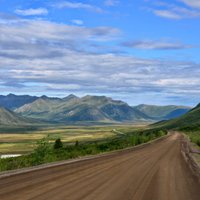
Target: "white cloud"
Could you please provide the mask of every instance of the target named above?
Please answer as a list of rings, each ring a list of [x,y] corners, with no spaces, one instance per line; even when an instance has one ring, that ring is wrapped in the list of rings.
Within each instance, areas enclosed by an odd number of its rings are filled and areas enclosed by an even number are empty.
[[[53,7],[55,7],[61,9],[65,8],[76,9],[83,9],[93,11],[99,13],[105,12],[100,8],[95,6],[93,6],[93,5],[80,2],[76,2],[76,3],[68,1],[64,1],[53,5]]]
[[[171,41],[162,40],[158,41],[148,40],[138,40],[134,41],[130,41],[122,43],[123,46],[134,48],[142,49],[146,49],[161,50],[174,50],[183,49],[192,48],[192,46],[186,45],[179,42]]]
[[[178,0],[184,3],[189,6],[196,8],[200,8],[200,1],[198,0]]]
[[[165,18],[178,20],[180,19],[195,18],[199,18],[200,16],[200,11],[197,9],[191,8],[187,8],[183,6],[178,6],[174,4],[171,4],[163,2],[157,2],[153,4],[155,6],[152,8],[147,8],[147,10],[153,13],[157,16]]]
[[[77,19],[73,19],[72,21],[71,19],[71,22],[77,25],[83,25],[85,23],[81,20]]]
[[[157,84],[161,86],[163,85],[164,86],[170,86],[172,85],[177,86],[181,87],[180,86],[184,87],[186,86],[190,86],[194,85],[195,86],[197,84],[199,84],[199,81],[194,79],[195,80],[190,80],[190,82],[188,82],[188,78],[180,78],[174,79],[170,78],[166,79],[163,78],[163,79],[156,81],[156,85]]]
[[[182,17],[182,16],[172,11],[168,10],[154,10],[153,13],[158,16],[171,19],[181,19]]]
[[[177,19],[192,18],[196,18],[200,17],[200,12],[195,10],[192,10],[185,8],[175,6],[173,7],[172,7],[166,10],[153,10],[154,14],[158,15],[157,16],[173,19]]]
[[[119,0],[105,0],[104,4],[107,6],[117,6],[115,5],[119,4]]]
[[[26,10],[20,9],[16,9],[15,12],[16,14],[24,16],[28,16],[39,15],[46,15],[48,14],[48,10],[45,8],[39,8],[35,9],[32,8],[28,9],[24,9]]]
[[[57,90],[63,90],[61,91],[66,90],[77,90],[81,89],[81,86],[77,84],[46,84],[46,86],[48,89]]]

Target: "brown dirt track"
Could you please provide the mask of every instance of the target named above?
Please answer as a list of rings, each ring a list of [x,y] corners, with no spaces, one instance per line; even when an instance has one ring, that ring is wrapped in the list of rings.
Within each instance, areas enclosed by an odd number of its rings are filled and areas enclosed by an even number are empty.
[[[200,185],[185,162],[181,153],[181,142],[182,136],[176,133],[163,140],[158,141],[142,148],[127,150],[90,159],[57,166],[44,168],[37,170],[9,176],[1,176],[0,181],[0,199],[3,200],[86,200],[200,200]]]

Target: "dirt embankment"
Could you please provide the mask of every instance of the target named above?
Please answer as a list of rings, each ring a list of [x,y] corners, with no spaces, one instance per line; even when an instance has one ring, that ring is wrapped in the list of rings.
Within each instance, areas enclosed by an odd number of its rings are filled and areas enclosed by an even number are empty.
[[[194,150],[192,148],[189,140],[185,137],[183,137],[182,140],[182,146],[181,151],[184,158],[189,167],[194,175],[195,176],[196,176],[200,184],[200,167],[198,163],[195,159],[192,154]]]

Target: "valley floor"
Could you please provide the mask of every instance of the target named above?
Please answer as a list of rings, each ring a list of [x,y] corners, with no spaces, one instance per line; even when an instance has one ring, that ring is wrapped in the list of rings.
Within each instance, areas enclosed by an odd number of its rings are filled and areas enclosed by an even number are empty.
[[[116,130],[120,131],[125,132],[132,130],[136,130],[144,126],[139,124],[138,125],[134,124],[135,125],[120,124],[122,125],[92,126],[69,126],[41,127],[35,130],[12,130],[12,132],[6,130],[2,132],[1,128],[0,139],[0,155],[9,154],[25,154],[33,151],[36,147],[37,141],[48,136],[50,140],[55,141],[55,139],[60,138],[65,143],[75,143],[76,141],[83,142],[93,141],[100,140],[112,137],[118,134]]]

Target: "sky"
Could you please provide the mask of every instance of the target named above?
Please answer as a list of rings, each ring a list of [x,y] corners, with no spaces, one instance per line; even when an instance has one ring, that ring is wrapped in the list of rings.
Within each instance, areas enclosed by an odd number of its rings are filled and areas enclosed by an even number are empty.
[[[79,96],[90,95],[103,95],[128,102],[130,105],[147,104],[167,105],[172,104],[193,106],[200,102],[200,21],[200,0],[158,0],[153,1],[147,0],[62,0],[0,0],[0,94],[5,95],[10,93],[64,97],[72,93]]]

